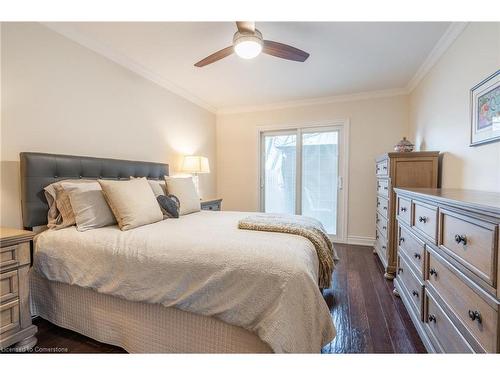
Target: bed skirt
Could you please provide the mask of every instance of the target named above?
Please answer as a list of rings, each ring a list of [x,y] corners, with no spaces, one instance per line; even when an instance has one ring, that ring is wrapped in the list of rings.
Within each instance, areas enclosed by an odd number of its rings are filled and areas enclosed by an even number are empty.
[[[101,342],[121,347],[130,353],[272,353],[270,347],[254,334],[240,327],[230,325],[217,319],[155,304],[128,301],[124,299],[100,293],[86,288],[47,280],[32,270],[30,279],[32,314],[37,315],[61,327],[66,328]]]

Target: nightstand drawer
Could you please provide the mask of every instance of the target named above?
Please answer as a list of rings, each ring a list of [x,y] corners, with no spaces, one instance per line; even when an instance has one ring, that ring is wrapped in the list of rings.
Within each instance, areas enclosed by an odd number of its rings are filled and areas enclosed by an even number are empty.
[[[204,205],[202,209],[205,210],[221,211],[220,210],[220,204],[218,203],[212,203],[214,204]]]
[[[15,331],[19,330],[20,326],[19,317],[19,300],[17,299],[10,302],[0,305],[0,334],[8,331]]]
[[[220,199],[208,199],[200,202],[201,208],[202,210],[219,211],[221,210],[221,207],[222,199],[218,198]]]
[[[18,251],[19,245],[11,245],[13,246],[9,246],[1,248],[0,249],[0,269],[3,270],[11,268],[16,267],[19,265],[18,258]]]
[[[10,269],[29,264],[30,262],[30,247],[29,242],[26,242],[17,244],[3,247],[0,248],[0,271],[6,271]]]
[[[19,287],[18,270],[4,272],[0,274],[0,303],[6,302],[18,297],[19,291]]]

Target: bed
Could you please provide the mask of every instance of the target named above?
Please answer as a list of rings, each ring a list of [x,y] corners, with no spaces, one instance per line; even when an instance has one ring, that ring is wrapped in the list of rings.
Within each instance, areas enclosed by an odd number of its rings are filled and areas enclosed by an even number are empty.
[[[297,235],[238,230],[237,221],[248,213],[204,211],[170,219],[124,232],[113,226],[82,232],[72,227],[56,231],[43,231],[35,240],[34,263],[31,278],[32,312],[56,324],[103,342],[122,347],[129,352],[212,353],[320,352],[322,346],[333,338],[335,331],[328,309],[317,286],[318,262],[314,247],[307,239]],[[47,204],[42,193],[43,187],[58,180],[72,178],[94,178],[127,179],[131,176],[159,179],[168,174],[168,165],[153,163],[34,153],[21,153],[21,162],[23,222],[25,227],[30,228],[46,224]]]

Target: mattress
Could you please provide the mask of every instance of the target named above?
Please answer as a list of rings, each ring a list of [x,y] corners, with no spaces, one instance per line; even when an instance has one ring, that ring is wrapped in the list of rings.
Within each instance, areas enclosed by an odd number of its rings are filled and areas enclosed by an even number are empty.
[[[130,353],[272,353],[271,349],[254,334],[242,328],[230,325],[214,318],[190,313],[174,308],[153,304],[129,301],[76,286],[47,280],[33,271],[30,276],[32,313],[41,317],[59,326],[72,330],[101,342],[121,347]]]
[[[328,309],[318,287],[318,258],[313,244],[304,237],[290,234],[251,231],[238,229],[237,222],[249,213],[204,211],[144,226],[123,232],[114,226],[79,233],[74,227],[53,231],[46,231],[35,238],[34,268],[39,275],[48,280],[79,287],[132,302],[154,304],[216,319],[232,326],[237,326],[256,335],[275,352],[320,352],[321,348],[334,337],[335,331]]]

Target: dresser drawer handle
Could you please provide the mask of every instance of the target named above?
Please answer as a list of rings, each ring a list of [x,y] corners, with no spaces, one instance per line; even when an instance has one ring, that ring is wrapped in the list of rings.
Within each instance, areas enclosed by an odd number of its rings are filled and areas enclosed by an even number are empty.
[[[387,166],[383,166],[383,169],[386,170],[387,170]]]
[[[463,245],[466,245],[467,243],[467,239],[466,235],[461,235],[457,234],[456,236],[455,234],[455,242],[458,244],[463,243]]]
[[[419,259],[420,260],[421,259],[421,255],[418,253],[414,253],[414,257],[415,259]]]
[[[405,238],[404,237],[400,237],[399,240],[399,245],[401,245],[404,241],[405,243]]]
[[[385,226],[382,227],[384,231],[385,230],[388,228]]]
[[[430,274],[431,275],[435,275],[433,276],[437,277],[437,271],[433,268],[431,268],[429,272]]]
[[[419,218],[419,222],[421,222],[425,224],[428,220],[428,218],[421,216]]]
[[[418,298],[419,297],[419,293],[417,291],[413,290],[412,293],[412,295]]]
[[[400,210],[402,212],[406,212],[407,210],[407,208],[405,207],[401,207]]]
[[[377,216],[376,221],[377,223],[381,221],[380,220]]]
[[[480,312],[479,313],[476,309],[475,311],[469,310],[468,312],[469,318],[473,321],[477,320],[479,324],[482,324],[482,318]]]
[[[398,270],[398,274],[405,272],[403,271],[405,270],[401,267],[399,267]]]
[[[383,209],[386,210],[387,210],[387,206],[384,206]]]
[[[435,315],[431,314],[429,314],[428,318],[429,322],[432,322],[436,323],[436,319]]]
[[[386,250],[386,246],[384,245],[383,244],[382,249]]]

